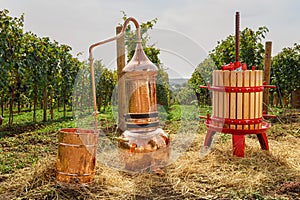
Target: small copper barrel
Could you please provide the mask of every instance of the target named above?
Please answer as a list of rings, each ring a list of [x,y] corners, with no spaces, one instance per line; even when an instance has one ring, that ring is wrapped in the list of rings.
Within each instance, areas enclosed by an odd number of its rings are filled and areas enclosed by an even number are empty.
[[[59,143],[58,147],[57,168],[57,172],[56,177],[57,181],[65,183],[82,184],[86,183],[90,183],[94,180],[96,159],[97,141],[97,134],[94,134],[94,130],[83,129],[69,128],[64,128],[59,131],[58,141]]]

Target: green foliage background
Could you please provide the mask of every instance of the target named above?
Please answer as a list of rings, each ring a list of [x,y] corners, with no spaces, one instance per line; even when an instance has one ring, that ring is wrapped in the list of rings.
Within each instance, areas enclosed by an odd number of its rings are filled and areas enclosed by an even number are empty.
[[[60,103],[64,105],[64,113],[66,113],[66,104],[70,104],[72,89],[77,72],[82,64],[77,58],[72,56],[71,52],[72,48],[68,45],[60,44],[56,41],[52,41],[47,37],[40,38],[31,32],[24,32],[23,28],[24,24],[24,15],[18,17],[10,17],[7,9],[0,11],[0,87],[0,93],[1,115],[4,116],[4,107],[9,106],[9,124],[13,124],[14,105],[18,104],[18,114],[24,106],[31,110],[33,106],[33,121],[36,121],[36,111],[39,101],[43,111],[43,121],[47,121],[47,109],[50,108],[50,117],[53,118],[53,102],[59,107]]]
[[[300,45],[296,44],[293,45],[295,46],[285,48],[272,59],[272,63],[271,74],[272,84],[277,85],[277,91],[278,91],[282,94],[289,94],[299,88],[300,88],[300,79],[299,81],[300,73]]]
[[[79,61],[77,57],[72,55],[72,48],[67,45],[56,42],[47,37],[39,37],[33,33],[24,31],[24,15],[17,17],[10,17],[7,9],[0,11],[0,99],[1,115],[4,116],[4,109],[9,109],[8,122],[9,126],[13,124],[14,113],[20,113],[22,109],[33,111],[32,120],[37,122],[36,109],[43,108],[43,122],[53,118],[55,107],[58,111],[62,105],[65,117],[67,108],[72,106],[74,82],[79,71],[84,69],[88,75],[87,63]],[[200,85],[206,85],[210,79],[212,71],[235,60],[235,40],[234,36],[230,35],[225,39],[218,42],[216,47],[210,51],[209,57],[199,64],[193,73],[186,87],[179,91],[171,91],[169,83],[169,78],[163,64],[159,58],[160,50],[153,45],[148,43],[150,38],[148,30],[152,29],[157,22],[156,18],[141,24],[142,44],[147,57],[158,67],[157,84],[157,95],[158,103],[164,106],[165,110],[169,109],[171,102],[171,98],[176,102],[182,102],[191,103],[187,100],[192,90],[197,95],[198,105],[210,105],[209,91],[199,88]],[[300,82],[298,78],[300,74],[300,48],[298,44],[293,45],[295,46],[285,48],[277,55],[272,60],[271,82],[279,87],[275,90],[283,96],[290,96],[290,93],[300,88]],[[264,26],[259,28],[255,31],[249,28],[242,30],[240,34],[240,61],[247,64],[249,70],[253,65],[259,69],[263,69],[264,53],[264,46],[262,43],[269,30]],[[116,71],[108,70],[100,61],[96,61],[98,78],[97,93],[98,111],[103,112],[111,105],[111,96],[117,81],[117,75]],[[135,48],[135,30],[129,25],[126,30],[125,39],[128,61],[132,58]],[[88,82],[84,87],[82,84],[82,92],[86,91],[90,84]],[[127,18],[125,12],[123,12],[123,21]]]
[[[266,35],[269,30],[265,26],[259,27],[257,31],[255,31],[249,28],[246,28],[240,32],[240,61],[248,66],[248,69],[251,69],[252,66],[256,66],[258,70],[263,68],[264,52],[264,46],[262,42]],[[210,53],[210,57],[214,62],[216,66],[220,67],[235,61],[235,36],[230,35],[224,40],[218,41],[217,45]]]

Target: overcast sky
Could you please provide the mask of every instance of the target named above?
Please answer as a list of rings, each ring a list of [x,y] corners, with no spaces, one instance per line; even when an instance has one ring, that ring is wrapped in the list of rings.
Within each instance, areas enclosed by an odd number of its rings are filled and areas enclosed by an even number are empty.
[[[49,0],[45,1],[41,0],[0,0],[0,6],[1,10],[7,8],[12,16],[20,16],[23,12],[25,15],[25,30],[29,30],[41,37],[47,36],[61,43],[70,45],[73,49],[74,54],[81,52],[84,54],[79,59],[87,59],[87,50],[90,44],[110,37],[115,34],[115,28],[122,20],[122,10],[126,12],[128,16],[133,16],[140,22],[144,22],[158,17],[158,21],[153,32],[153,42],[157,43],[160,48],[165,49],[162,54],[166,54],[165,60],[161,60],[167,67],[172,69],[181,76],[188,77],[193,69],[216,45],[218,41],[224,39],[229,35],[234,33],[234,20],[235,12],[239,10],[241,17],[241,29],[248,27],[255,30],[260,26],[267,26],[270,31],[267,35],[266,41],[269,40],[273,42],[273,55],[277,54],[282,48],[291,46],[295,43],[300,43],[300,0],[253,0],[249,1],[233,0],[132,0]],[[115,55],[114,48],[116,44],[110,44],[111,48],[108,46],[102,48],[103,52],[99,51],[99,57],[104,57],[108,54]],[[171,60],[178,62],[182,61],[180,71]],[[113,56],[107,58],[106,64],[109,64],[114,59]],[[184,62],[189,63],[190,68],[181,67]]]

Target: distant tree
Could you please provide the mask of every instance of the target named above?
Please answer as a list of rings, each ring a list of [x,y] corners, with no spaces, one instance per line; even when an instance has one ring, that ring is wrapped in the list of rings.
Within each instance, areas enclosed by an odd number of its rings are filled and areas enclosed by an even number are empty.
[[[263,69],[264,51],[264,46],[261,41],[264,39],[266,34],[268,31],[267,27],[259,27],[257,31],[253,31],[253,30],[249,28],[245,28],[240,34],[240,61],[247,64],[249,70],[252,66],[256,66],[258,70],[259,69]],[[215,63],[217,67],[221,67],[221,66],[235,61],[235,36],[230,35],[224,40],[218,41],[217,46],[210,52],[210,56]]]
[[[300,45],[295,43],[293,47],[282,48],[284,49],[274,57],[272,58],[271,79],[271,83],[278,86],[276,90],[283,96],[287,98],[289,95],[293,93],[293,94],[297,95],[296,91],[300,93],[300,83],[299,79],[300,75]],[[282,100],[280,103],[282,104]],[[292,104],[296,105],[296,103]]]
[[[222,66],[230,63],[235,61],[235,38],[233,35],[229,35],[225,40],[218,41],[216,47],[210,52],[209,57],[205,59],[202,63],[200,63],[193,73],[189,83],[196,93],[199,105],[204,104],[210,104],[210,99],[208,90],[198,88],[201,85],[206,85],[209,80],[211,79],[212,71]],[[269,30],[265,27],[259,27],[257,31],[253,31],[252,29],[246,28],[240,33],[240,60],[242,63],[246,63],[249,69],[253,66],[256,66],[258,70],[263,68],[264,52],[264,47],[262,41]]]
[[[28,88],[28,96],[33,102],[33,121],[36,122],[36,113],[38,101],[41,94],[39,89],[42,84],[43,81],[42,76],[42,70],[43,45],[41,42],[40,38],[39,38],[34,34],[30,32],[26,32],[23,38],[25,46],[26,54],[25,64],[27,68],[27,70],[25,74],[25,78]]]
[[[71,105],[72,100],[72,96],[73,86],[74,86],[77,73],[82,66],[83,62],[82,64],[78,59],[73,57],[71,53],[72,48],[70,46],[66,45],[60,45],[58,49],[59,53],[59,68],[58,72],[55,77],[56,79],[57,86],[55,88],[58,90],[57,95],[61,96],[63,100],[63,105],[64,117],[66,117],[66,105],[70,104]]]
[[[15,17],[15,18],[8,16],[9,10],[4,10],[0,12],[0,72],[0,82],[3,87],[8,87],[7,89],[10,94],[9,99],[10,100],[9,107],[9,125],[12,125],[13,121],[13,109],[14,103],[16,99],[16,93],[19,98],[20,96],[19,91],[24,70],[24,65],[22,57],[24,52],[23,43],[22,45],[23,39],[22,41],[23,35],[23,27],[24,17],[22,14],[20,18]],[[0,91],[5,92],[5,89]],[[1,98],[2,102],[4,100]]]
[[[96,90],[97,100],[97,107],[99,112],[106,111],[106,109],[108,109],[111,104],[111,100],[113,92],[117,83],[117,72],[116,70],[112,71],[104,67],[101,60],[97,60],[94,62],[95,72],[95,77],[97,84]]]
[[[24,32],[23,28],[24,16],[16,17],[12,17],[8,15],[9,11],[7,9],[0,11],[0,96],[1,114],[3,115],[5,105],[9,104],[9,117],[8,124],[12,126],[15,106],[17,104],[18,114],[25,105],[30,109],[33,103],[33,121],[36,121],[36,110],[38,105],[38,101],[41,101],[41,106],[43,109],[43,120],[47,121],[47,112],[49,106],[51,119],[53,118],[53,105],[55,98],[61,96],[53,92],[65,92],[65,99],[71,99],[72,85],[80,63],[77,58],[73,57],[70,52],[71,48],[61,48],[67,45],[60,45],[58,42],[50,40],[48,37],[40,38],[31,32]],[[66,90],[58,90],[59,86],[63,86]]]
[[[210,104],[210,99],[209,92],[208,90],[199,88],[199,86],[208,84],[207,83],[207,82],[211,82],[212,71],[216,68],[215,65],[215,64],[211,58],[206,58],[204,61],[199,64],[192,74],[192,76],[189,80],[188,83],[192,89],[193,89],[197,97],[198,102],[199,106],[204,105]]]
[[[194,98],[195,93],[193,89],[187,86],[186,87],[180,88],[179,92],[176,95],[176,99],[180,105],[191,105],[195,99]]]

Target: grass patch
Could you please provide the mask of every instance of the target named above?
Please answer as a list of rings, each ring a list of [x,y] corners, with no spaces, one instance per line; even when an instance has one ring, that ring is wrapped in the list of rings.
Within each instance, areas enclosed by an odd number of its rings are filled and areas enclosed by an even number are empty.
[[[0,174],[10,174],[15,172],[16,170],[31,167],[40,159],[46,156],[51,155],[56,155],[57,139],[57,133],[59,129],[67,127],[74,127],[74,122],[72,118],[72,114],[69,110],[65,119],[63,116],[63,112],[56,112],[54,119],[47,122],[32,122],[32,112],[23,112],[14,115],[14,123],[12,126],[4,125],[0,126]],[[37,110],[37,119],[41,120],[42,110]]]
[[[199,130],[190,148],[175,162],[163,169],[165,174],[161,176],[150,173],[132,174],[110,169],[98,162],[94,184],[87,186],[60,185],[55,180],[55,168],[57,148],[57,132],[60,128],[75,125],[70,118],[65,121],[56,121],[45,125],[41,124],[33,130],[6,136],[0,138],[0,166],[1,170],[0,179],[0,199],[299,199],[300,183],[300,143],[298,131],[300,126],[300,111],[291,110],[282,112],[281,117],[285,118],[274,122],[268,134],[270,148],[268,152],[260,150],[259,143],[255,137],[251,136],[246,138],[245,158],[237,158],[232,155],[232,144],[229,136],[220,136],[207,156],[203,157],[200,153],[204,138],[206,129],[203,123],[197,124],[190,123],[181,129],[187,133],[192,130]],[[170,111],[174,118],[179,119],[184,116],[188,119],[196,119],[196,115],[190,113],[191,108],[185,108],[189,112],[184,113],[177,107]],[[175,132],[180,128],[180,121],[171,120],[165,124],[165,128]],[[103,123],[110,123],[111,117],[103,115]],[[210,108],[202,108],[204,112]]]
[[[202,135],[198,134],[191,148],[173,164],[164,168],[165,173],[162,177],[151,173],[134,174],[122,172],[107,168],[98,162],[94,185],[82,186],[62,185],[55,182],[55,155],[50,155],[45,158],[38,161],[35,165],[30,168],[24,168],[17,171],[5,179],[0,186],[0,196],[3,199],[74,199],[296,199],[300,197],[297,192],[300,185],[298,152],[292,152],[289,148],[296,148],[300,143],[295,141],[291,144],[287,141],[279,143],[274,140],[269,140],[272,148],[270,152],[261,151],[256,145],[257,141],[247,137],[246,157],[242,159],[232,156],[231,143],[218,141],[209,155],[203,158],[199,157],[200,148],[199,144],[203,141]]]

